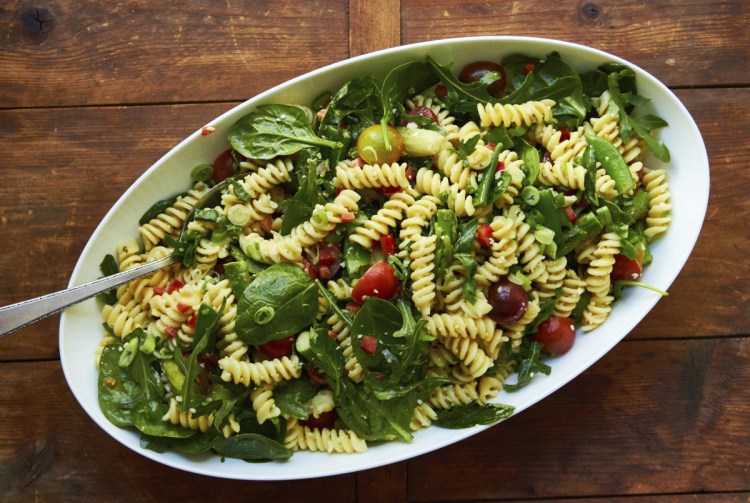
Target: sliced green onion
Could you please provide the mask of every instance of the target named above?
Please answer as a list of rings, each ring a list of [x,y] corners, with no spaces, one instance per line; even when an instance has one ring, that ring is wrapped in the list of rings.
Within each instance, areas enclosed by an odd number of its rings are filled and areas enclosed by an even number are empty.
[[[251,217],[251,213],[249,209],[243,205],[233,205],[227,212],[227,216],[230,222],[235,225],[240,226],[244,226],[248,224]]]
[[[138,337],[132,337],[129,341],[123,344],[123,350],[118,361],[118,365],[121,367],[127,367],[131,364],[135,357],[138,349]]]
[[[544,245],[549,245],[554,242],[555,232],[551,229],[542,226],[538,226],[534,233],[536,241]]]
[[[141,343],[139,347],[140,351],[146,354],[150,354],[154,352],[155,346],[155,340],[154,336],[150,332],[146,332],[146,336],[142,343]]]
[[[202,182],[206,183],[212,180],[213,176],[213,165],[206,163],[199,165],[192,169],[190,176],[191,176],[191,179],[197,182]]]
[[[317,205],[313,211],[311,218],[311,220],[314,226],[319,229],[325,227],[328,223],[328,217],[327,213],[325,209],[322,205]]]
[[[512,272],[508,275],[508,280],[524,288],[524,290],[529,291],[531,288],[531,280],[519,270]]]
[[[529,204],[530,206],[534,206],[538,203],[540,199],[540,195],[539,191],[536,187],[532,186],[527,186],[521,191],[521,196],[525,203]]]
[[[255,312],[253,317],[255,322],[259,325],[264,325],[268,323],[273,319],[275,315],[275,311],[273,307],[269,306],[263,306]]]

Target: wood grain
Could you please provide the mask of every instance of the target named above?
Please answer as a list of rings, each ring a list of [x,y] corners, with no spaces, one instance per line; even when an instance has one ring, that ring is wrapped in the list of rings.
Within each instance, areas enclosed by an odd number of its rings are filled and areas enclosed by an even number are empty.
[[[492,35],[532,36],[559,39],[587,45],[613,53],[643,67],[670,86],[739,84],[750,82],[750,68],[738,61],[747,61],[750,54],[749,3],[742,0],[693,1],[671,2],[664,0],[645,2],[633,0],[564,0],[553,2],[539,0],[490,2],[479,0],[457,1],[449,0],[402,0],[402,40],[403,44],[453,37]]]
[[[202,2],[198,0],[163,4],[159,2],[118,3],[87,0],[35,4],[31,2],[4,2],[0,8],[0,107],[37,107],[42,106],[215,101],[220,100],[243,100],[295,76],[348,57],[347,0],[315,0]]]
[[[349,0],[349,32],[350,56],[355,56],[400,45],[401,38],[400,29],[400,20],[401,0],[380,0],[376,2],[365,0]]]
[[[601,497],[621,495],[675,494],[747,491],[750,484],[750,432],[747,427],[747,416],[750,411],[750,392],[746,385],[750,375],[750,338],[681,341],[639,341],[623,343],[590,369],[555,394],[507,421],[461,443],[409,461],[409,501],[465,501],[526,498]]]

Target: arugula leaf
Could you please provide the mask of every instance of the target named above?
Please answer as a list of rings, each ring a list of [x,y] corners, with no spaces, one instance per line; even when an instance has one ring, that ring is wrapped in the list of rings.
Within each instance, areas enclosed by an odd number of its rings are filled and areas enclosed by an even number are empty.
[[[524,348],[522,344],[522,350],[515,356],[519,361],[517,372],[517,381],[515,384],[509,383],[504,383],[503,388],[508,391],[515,391],[528,384],[536,373],[541,373],[545,375],[549,375],[551,371],[550,367],[541,361],[542,351],[542,346],[539,342],[532,341]]]
[[[487,86],[502,77],[498,72],[490,72],[484,75],[480,80],[467,84],[460,81],[451,71],[451,64],[442,65],[438,63],[429,56],[427,56],[427,61],[433,68],[439,77],[441,82],[445,85],[450,93],[454,94],[457,100],[465,100],[474,103],[484,103],[495,102],[498,100],[487,91]]]
[[[440,209],[437,213],[434,223],[434,233],[437,239],[437,243],[434,260],[436,281],[440,280],[451,263],[453,258],[453,244],[456,240],[457,222],[457,216],[452,210]]]
[[[499,156],[503,148],[503,144],[497,144],[494,149],[489,163],[483,172],[482,178],[479,184],[473,203],[475,207],[482,207],[494,203],[495,186],[497,185],[496,168]]]
[[[438,410],[437,417],[432,424],[439,427],[450,429],[460,429],[467,428],[478,425],[490,425],[507,418],[511,416],[515,410],[513,406],[501,404],[485,404],[481,405],[475,402],[467,405],[460,406],[445,410]]]
[[[317,288],[308,275],[294,263],[277,263],[258,273],[238,301],[235,329],[239,338],[245,342],[256,346],[292,335],[310,326],[314,321],[318,309]]]
[[[458,225],[458,236],[454,248],[454,253],[459,254],[472,252],[474,248],[478,224],[478,220],[475,217]]]
[[[335,397],[339,406],[337,410],[342,421],[359,435],[369,441],[400,439],[409,443],[413,438],[409,428],[413,412],[418,402],[417,393],[413,391],[403,396],[386,400],[380,400],[375,397],[374,393],[362,384],[355,384],[345,378],[341,383],[341,392]]]
[[[462,298],[471,304],[475,304],[476,300],[477,285],[475,277],[477,266],[476,259],[471,254],[465,253],[460,253],[453,256],[455,259],[459,260],[466,271],[467,276],[464,282],[462,292]]]
[[[229,142],[236,151],[245,156],[252,159],[271,159],[278,156],[286,156],[291,155],[311,146],[324,147],[334,149],[340,148],[344,145],[340,142],[327,140],[319,137],[313,132],[309,117],[301,108],[293,105],[273,104],[259,106],[257,110],[245,116],[235,123],[229,133]]]

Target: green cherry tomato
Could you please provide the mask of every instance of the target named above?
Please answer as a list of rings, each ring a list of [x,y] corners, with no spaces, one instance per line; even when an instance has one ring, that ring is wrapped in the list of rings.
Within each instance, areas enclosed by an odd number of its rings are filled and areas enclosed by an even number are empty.
[[[357,154],[368,164],[390,164],[398,161],[402,154],[404,149],[404,142],[399,132],[391,126],[387,126],[387,133],[390,149],[386,147],[384,139],[382,125],[377,124],[364,129],[361,133],[357,141]]]

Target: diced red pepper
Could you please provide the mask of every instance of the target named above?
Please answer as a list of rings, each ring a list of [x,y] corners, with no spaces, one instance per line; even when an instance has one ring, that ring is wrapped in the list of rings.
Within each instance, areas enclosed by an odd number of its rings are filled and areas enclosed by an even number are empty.
[[[560,127],[559,130],[561,134],[560,141],[566,141],[570,139],[570,131],[565,127]]]
[[[204,353],[200,353],[197,357],[198,362],[203,365],[207,372],[211,372],[215,369],[218,364],[218,356]]]
[[[437,84],[435,88],[435,93],[438,98],[445,98],[447,95],[447,88],[444,84],[440,83],[442,84]]]
[[[524,74],[527,75],[535,70],[535,64],[532,62],[527,62],[524,68]]]
[[[192,327],[190,328],[195,328],[197,320],[197,314],[194,314],[188,321],[188,326]]]
[[[496,146],[496,143],[492,142],[486,144],[487,148],[491,150],[494,150]]]
[[[505,165],[503,161],[498,161],[496,167],[496,172],[500,172],[504,171],[505,167]]]
[[[564,208],[565,214],[568,219],[571,223],[575,223],[577,219],[577,216],[575,212],[570,206]]]
[[[352,312],[356,312],[360,310],[361,306],[361,305],[353,301],[346,303],[345,309],[348,311]]]
[[[326,381],[322,373],[315,367],[311,365],[306,366],[306,370],[311,382],[315,384],[322,385],[326,384]]]
[[[396,253],[397,251],[396,243],[394,234],[393,233],[380,237],[380,242],[381,250],[387,255],[391,255]]]
[[[178,303],[177,306],[178,311],[183,314],[187,314],[189,312],[193,310],[192,306],[182,303]]]
[[[413,167],[409,166],[406,168],[405,175],[406,177],[409,182],[412,183],[415,181],[417,173],[415,169]]]
[[[329,330],[328,333],[327,333],[330,338],[334,340],[337,340],[338,336],[336,332],[332,330]]]
[[[215,127],[213,126],[204,126],[201,130],[201,134],[202,136],[206,136],[214,132],[215,131]]]
[[[178,333],[178,329],[174,327],[168,326],[165,328],[165,332],[168,337],[173,338],[177,337]]]
[[[367,335],[363,335],[361,342],[361,347],[363,351],[371,355],[374,355],[376,351],[379,342],[377,338]]]
[[[263,230],[267,232],[271,230],[273,226],[273,218],[269,216],[262,220],[260,224],[262,229]]]
[[[332,410],[322,413],[317,417],[311,415],[305,420],[301,420],[298,424],[314,429],[331,429],[335,427],[335,423],[338,416],[336,409],[332,409]]]
[[[170,294],[181,289],[184,285],[180,280],[175,279],[169,283],[167,287],[166,292]]]
[[[493,231],[492,227],[488,224],[482,224],[478,226],[476,234],[476,238],[480,245],[484,247],[489,247],[492,243],[492,237]]]
[[[160,296],[164,294],[165,293],[165,289],[157,286],[158,287],[153,287],[154,296],[155,295]]]
[[[357,157],[352,164],[352,167],[357,167],[361,168],[362,167],[366,164],[365,160],[360,157]]]
[[[344,189],[344,187],[340,186],[336,187],[335,186],[336,195],[339,195]]]
[[[401,187],[380,187],[375,189],[378,193],[386,197],[390,197],[394,194],[402,191]]]
[[[341,218],[342,222],[353,222],[355,219],[355,214],[352,212],[344,212],[341,214]]]

